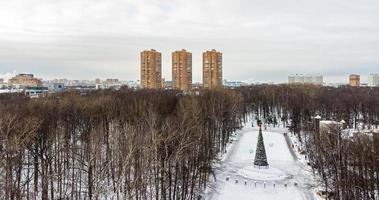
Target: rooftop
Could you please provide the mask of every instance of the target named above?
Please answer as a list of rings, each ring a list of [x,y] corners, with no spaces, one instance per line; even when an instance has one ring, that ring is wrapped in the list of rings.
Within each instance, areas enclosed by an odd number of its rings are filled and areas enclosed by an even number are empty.
[[[21,73],[21,74],[16,75],[16,77],[24,76],[33,77],[35,76],[32,74],[25,73]]]

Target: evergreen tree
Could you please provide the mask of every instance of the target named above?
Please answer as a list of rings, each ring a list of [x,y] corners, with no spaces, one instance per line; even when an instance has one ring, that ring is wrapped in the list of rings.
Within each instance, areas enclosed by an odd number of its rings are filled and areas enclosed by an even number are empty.
[[[261,127],[259,129],[259,133],[258,138],[256,152],[254,163],[255,166],[262,167],[268,167],[269,165],[267,161],[267,158],[264,143]]]

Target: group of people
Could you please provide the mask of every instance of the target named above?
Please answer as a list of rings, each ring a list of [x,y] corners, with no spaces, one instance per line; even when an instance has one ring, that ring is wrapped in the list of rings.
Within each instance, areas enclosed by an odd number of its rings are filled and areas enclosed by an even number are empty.
[[[260,129],[262,125],[262,121],[259,119],[257,119],[257,125]],[[252,124],[252,127],[254,127],[254,121]],[[267,129],[266,125],[264,126],[265,130]]]

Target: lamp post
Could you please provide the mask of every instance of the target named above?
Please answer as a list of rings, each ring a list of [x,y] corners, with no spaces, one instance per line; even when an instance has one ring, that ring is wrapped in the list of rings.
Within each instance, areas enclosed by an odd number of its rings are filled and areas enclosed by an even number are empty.
[[[314,117],[314,133],[312,134],[313,136],[313,143],[316,144],[315,147],[316,149],[316,153],[319,147],[319,144],[318,144],[320,141],[320,124],[321,116],[318,115]],[[314,163],[313,158],[309,158],[310,162],[312,161],[314,165]],[[310,157],[313,157],[313,153],[311,151],[310,153]]]
[[[342,119],[340,122],[342,125],[343,130],[345,128],[345,124],[346,124],[345,120]]]
[[[363,188],[359,186],[355,186],[356,189],[358,189],[358,193],[359,196],[357,197],[361,197],[362,196]],[[357,192],[357,191],[355,191],[355,195]]]
[[[342,132],[345,126],[345,122],[346,123],[343,119],[340,122],[341,126],[342,125],[340,129],[339,128],[338,137],[338,153],[340,164],[342,163],[342,146],[341,142],[342,138],[341,139],[342,135]]]
[[[345,123],[346,123],[343,119],[340,121],[341,127],[339,131],[339,137],[338,135],[339,148],[340,146],[341,141],[342,137],[341,139],[342,132],[345,127]]]
[[[317,134],[320,134],[320,125],[321,117],[322,116],[318,115],[314,117],[315,121],[315,130]]]

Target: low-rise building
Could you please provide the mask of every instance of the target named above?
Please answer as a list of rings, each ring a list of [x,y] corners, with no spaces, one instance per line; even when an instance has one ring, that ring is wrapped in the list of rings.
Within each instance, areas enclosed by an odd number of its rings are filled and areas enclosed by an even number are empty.
[[[47,86],[49,91],[52,92],[64,92],[65,87],[63,83],[49,83]]]
[[[339,122],[331,120],[321,120],[319,125],[320,127],[320,133],[328,133],[335,132],[337,130],[342,130],[343,127],[343,123],[341,122]]]
[[[120,84],[119,79],[107,79],[105,80],[106,84],[111,85],[119,84],[119,82]]]
[[[96,83],[95,86],[96,89],[108,89],[112,88],[117,89],[122,88],[120,87],[124,84],[118,80],[120,79],[107,79],[104,81],[100,81],[102,80],[98,79],[94,82]]]
[[[95,78],[95,84],[101,84],[101,79],[97,78],[96,80]]]
[[[65,86],[65,90],[70,91],[77,91],[84,92],[93,91],[97,89],[95,85],[77,85],[75,86]]]
[[[368,85],[372,87],[379,87],[379,74],[370,74],[369,77],[369,83]]]
[[[323,76],[318,74],[314,75],[307,75],[299,74],[296,74],[288,76],[288,83],[291,84],[310,84],[319,85],[323,85]]]
[[[173,89],[173,82],[168,80],[167,80],[165,81],[164,82],[164,89],[170,89],[168,90]]]
[[[34,87],[29,86],[25,87],[24,91],[25,95],[26,95],[32,98],[36,98],[41,97],[48,93],[49,90],[48,87]]]
[[[359,87],[360,85],[360,75],[355,74],[351,74],[349,77],[349,85],[353,87]]]
[[[41,87],[43,86],[43,82],[39,79],[34,77],[34,75],[32,74],[19,74],[14,77],[8,80],[9,87],[16,88],[34,87]]]
[[[19,89],[7,88],[3,88],[1,89],[0,90],[0,94],[13,93],[22,93],[23,91],[23,89]]]
[[[139,88],[140,86],[140,81],[138,80],[136,81],[125,81],[124,84],[125,85],[130,88]]]
[[[340,122],[331,120],[321,120],[319,123],[319,128],[320,134],[330,134],[335,135],[339,133],[341,134],[341,138],[346,139],[351,138],[355,136],[364,135],[369,136],[374,142],[374,144],[379,144],[379,129],[375,129],[374,127],[366,126],[362,123],[358,124],[356,128],[349,128],[345,122],[346,121],[341,120]]]
[[[247,84],[241,81],[230,81],[224,80],[224,87],[229,88],[235,88],[243,86],[246,86]]]
[[[4,82],[0,83],[0,89],[4,89],[8,88],[8,84],[7,83],[3,81]]]
[[[201,89],[203,87],[202,83],[198,82],[196,82],[192,84],[192,88],[193,90],[197,90],[197,91]]]

